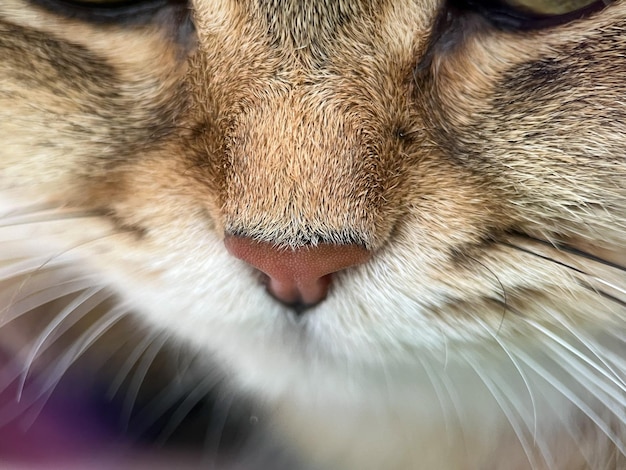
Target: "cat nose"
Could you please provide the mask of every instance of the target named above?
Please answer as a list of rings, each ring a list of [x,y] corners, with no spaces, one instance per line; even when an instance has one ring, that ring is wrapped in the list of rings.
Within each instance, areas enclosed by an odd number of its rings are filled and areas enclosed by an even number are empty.
[[[324,300],[327,295],[332,279],[332,274],[350,267],[364,263],[371,257],[371,253],[361,246],[352,244],[341,245],[337,244],[320,244],[313,246],[307,246],[293,249],[276,246],[268,242],[261,242],[245,237],[227,235],[224,241],[226,248],[232,255],[248,263],[268,276],[268,291],[277,299],[286,304],[296,307],[310,307]]]

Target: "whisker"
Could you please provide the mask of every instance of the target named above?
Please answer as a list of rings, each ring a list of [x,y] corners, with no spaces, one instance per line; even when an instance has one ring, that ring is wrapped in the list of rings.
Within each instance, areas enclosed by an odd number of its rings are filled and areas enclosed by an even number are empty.
[[[621,293],[626,294],[626,288],[623,288],[619,286],[614,283],[610,282],[598,277],[594,276],[592,276],[596,281],[610,288],[620,292]],[[626,302],[620,301],[620,303],[624,303]]]
[[[492,332],[488,325],[479,318],[475,319],[492,337],[507,356],[520,376],[523,382],[531,402],[533,421],[533,438],[536,443],[537,427],[537,408],[535,398],[530,385],[530,381],[518,362],[513,355],[498,336]]]
[[[456,406],[450,397],[445,386],[441,382],[440,375],[435,373],[430,364],[429,361],[419,357],[419,361],[423,368],[429,381],[433,388],[438,403],[443,416],[444,426],[448,446],[452,446],[452,437],[451,430],[456,428],[452,423],[452,416],[447,406],[444,405],[443,400],[445,396],[454,408]],[[468,455],[464,426],[457,409],[456,414],[456,423],[461,430],[461,438],[463,447],[465,454],[463,455]]]
[[[527,318],[525,321],[550,339],[573,355],[577,357],[614,384],[625,393],[626,391],[626,383],[618,377],[616,377],[610,374],[604,369],[598,366],[595,362],[591,360],[578,349],[574,347],[569,343],[540,324],[535,321]],[[550,345],[550,342],[545,344]],[[592,383],[593,381],[588,382]]]
[[[21,260],[13,263],[0,269],[0,280],[5,280],[17,278],[23,275],[26,275],[34,271],[46,261],[47,257],[35,257],[24,260]],[[66,262],[59,260],[55,263],[51,263],[47,266],[51,269],[64,265]]]
[[[182,383],[185,377],[187,377],[193,366],[195,360],[196,360],[199,353],[193,354],[187,351],[183,351],[183,345],[180,343],[176,349],[176,354],[172,361],[175,365],[175,379]]]
[[[498,389],[498,385],[485,374],[481,372],[480,367],[471,359],[469,355],[464,355],[465,360],[471,367],[483,383],[495,400],[507,419],[519,441],[532,469],[538,469],[535,453],[532,450],[531,446],[524,432],[519,423],[518,418],[511,407],[507,403],[507,394]],[[515,402],[515,399],[508,398],[511,403]]]
[[[30,400],[31,404],[40,401],[38,408],[31,414],[30,421],[30,426],[34,423],[42,411],[62,378],[76,360],[107,331],[116,323],[129,313],[122,305],[112,308],[109,313],[101,318],[82,334],[76,343],[68,349],[46,381],[39,387]]]
[[[612,410],[612,413],[623,421],[626,421],[626,399],[620,396],[623,394],[618,391],[614,391],[609,387],[603,387],[604,384],[598,381],[596,377],[588,372],[590,370],[584,367],[571,356],[569,356],[548,343],[547,347],[556,355],[570,367],[566,369],[562,367],[564,371],[568,372],[574,380],[580,384],[609,409]],[[574,375],[570,372],[578,372]]]
[[[622,356],[615,352],[609,349],[604,347],[602,344],[598,344],[597,347],[602,354],[606,361],[608,361],[616,367],[614,368],[609,366],[617,378],[622,382],[626,381],[626,362]],[[609,336],[614,337],[618,340],[623,342],[624,338],[618,336],[625,334],[622,332],[609,332]]]
[[[611,337],[620,343],[626,343],[626,328],[623,327],[626,326],[626,321],[621,328],[618,326],[604,330],[601,332]],[[626,361],[622,362],[621,360],[616,363],[624,364],[622,370],[626,371]],[[626,359],[626,357],[622,357],[620,354],[620,358]],[[599,347],[603,345],[598,345]]]
[[[166,442],[198,403],[216,386],[218,382],[215,377],[209,375],[203,379],[200,383],[190,391],[186,397],[178,407],[170,418],[168,422],[159,435],[157,441],[162,445],[166,443]]]
[[[121,421],[125,424],[125,428],[128,429],[133,409],[140,391],[141,385],[144,381],[148,371],[155,359],[157,355],[170,337],[167,333],[162,333],[153,337],[151,343],[145,351],[141,360],[136,368],[132,379],[127,391],[122,408],[121,417]]]
[[[460,426],[462,444],[466,455],[469,455],[469,450],[467,444],[467,431],[464,423],[468,422],[467,416],[464,410],[463,402],[450,378],[448,374],[443,371],[440,373],[431,369],[431,374],[433,378],[438,377],[447,397],[452,406],[452,408],[456,417],[456,421]],[[427,361],[421,360],[421,364],[427,369],[426,365]],[[439,403],[443,405],[441,401]]]
[[[133,432],[139,435],[143,434],[171,409],[188,391],[179,380],[172,380],[169,384],[153,397],[151,401],[133,417],[133,424],[128,426]]]
[[[30,294],[17,302],[7,305],[1,313],[0,327],[3,326],[25,314],[54,300],[59,299],[67,295],[79,292],[88,288],[93,287],[94,281],[92,277],[84,277],[60,283],[48,288]]]
[[[626,308],[626,301],[618,298],[604,291],[594,287],[586,283],[580,283],[581,286],[597,294],[610,301],[618,304]]]
[[[72,251],[108,237],[115,236],[119,233],[114,232],[106,235],[101,235],[97,237],[80,242],[64,250],[58,252],[46,259],[39,267],[27,274],[16,291],[15,292],[15,296],[17,297],[34,276],[46,268],[57,260],[60,259]]]
[[[110,296],[100,287],[95,287],[87,290],[65,307],[43,331],[33,345],[31,351],[25,361],[25,364],[18,387],[18,401],[20,400],[24,385],[34,362],[46,341],[50,339],[54,342],[55,340],[94,308]],[[70,316],[76,317],[70,322],[67,321]],[[55,338],[51,335],[56,331]],[[64,329],[59,328],[63,323]]]
[[[23,363],[20,358],[25,356],[30,349],[30,345],[24,345],[18,350],[13,352],[12,357],[2,357],[4,363],[0,369],[0,390],[3,392],[13,385],[19,378],[22,372]],[[4,415],[0,412],[0,427],[7,422]],[[16,399],[14,403],[18,403]]]
[[[579,255],[580,251],[575,249],[561,250],[561,246],[554,246],[546,242],[532,238],[528,238],[536,244],[533,249],[508,241],[500,242],[503,245],[563,267],[567,269],[579,277],[581,283],[584,287],[593,291],[613,302],[626,306],[626,278],[623,273],[625,268],[617,264],[590,254],[586,256]],[[546,247],[550,248],[553,252],[547,253],[536,251]],[[584,265],[579,258],[584,258]],[[623,300],[619,295],[625,295]]]
[[[111,382],[106,394],[109,399],[113,399],[126,379],[137,362],[156,337],[151,335],[149,335],[142,340],[137,346],[135,346],[130,354],[119,369],[115,377]]]
[[[83,210],[72,210],[55,208],[55,209],[44,210],[37,212],[5,216],[0,218],[0,229],[4,228],[52,222],[72,220],[97,219],[101,219],[104,214],[100,212],[93,211],[87,212]]]
[[[561,325],[573,336],[590,351],[594,354],[594,355],[613,375],[623,386],[626,386],[626,379],[622,378],[614,366],[607,361],[606,355],[606,351],[601,351],[602,347],[600,344],[595,344],[570,325],[562,318],[558,318]],[[622,364],[622,366],[618,366],[622,372],[626,370],[626,364]],[[623,335],[620,334],[621,339]]]
[[[535,372],[557,391],[566,398],[592,421],[614,444],[623,454],[626,454],[626,445],[615,433],[611,428],[585,401],[578,396],[561,381],[543,367],[525,352],[518,348],[516,348],[515,354],[531,368]]]
[[[498,328],[496,334],[500,332],[505,318],[508,306],[507,293],[503,283],[502,283],[500,279],[495,272],[483,263],[471,256],[472,261],[480,265],[494,277],[502,293],[502,299],[494,299],[502,305],[503,309],[502,314]]]
[[[86,330],[65,352],[44,384],[43,389],[50,395],[64,374],[75,361],[83,355],[86,350],[90,347],[103,335],[129,312],[127,306],[122,303],[114,307]]]
[[[29,408],[34,405],[39,397],[34,390],[38,389],[34,383],[33,385],[26,390],[25,391],[21,401],[11,400],[6,403],[0,408],[0,427],[4,426],[9,423],[19,418],[22,418]],[[5,390],[10,387],[19,376],[19,367],[14,369],[14,378],[6,381]]]
[[[626,422],[626,389],[619,382],[615,381],[595,364],[591,363],[592,369],[599,372],[619,387],[617,389],[602,381],[598,375],[591,373],[590,369],[584,366],[577,357],[586,361],[587,357],[582,357],[574,351],[571,351],[571,346],[564,344],[560,338],[554,338],[550,335],[551,341],[543,342],[542,345],[552,353],[549,357],[553,360],[554,364],[585,389],[589,394],[597,399],[604,407],[608,411],[621,422]],[[548,336],[551,332],[542,330]],[[560,350],[559,346],[565,348]]]
[[[503,241],[499,243],[501,244],[534,256],[550,262],[572,270],[580,274],[587,274],[583,271],[573,266],[566,264],[566,263],[546,255],[535,252],[528,248],[524,247],[508,242]]]
[[[40,387],[36,388],[44,393],[36,394],[34,397],[25,408],[23,417],[21,417],[22,426],[26,429],[33,425],[45,407],[48,401],[54,393],[53,391],[47,393]],[[105,353],[98,355],[98,360],[95,362],[90,362],[90,366],[94,371],[106,364],[126,343],[129,340],[121,342],[114,347],[107,349]]]
[[[626,271],[626,267],[611,261],[610,261],[589,253],[578,248],[575,248],[565,244],[553,244],[544,240],[524,234],[523,236],[537,243],[557,249],[559,251],[571,254],[575,256],[584,258],[598,263],[607,266],[617,269],[621,271]]]
[[[235,399],[234,395],[230,394],[225,398],[224,393],[218,393],[218,397],[216,398],[211,411],[211,418],[207,428],[203,449],[214,456],[213,468],[217,467],[217,463],[215,460],[219,454],[221,440]]]

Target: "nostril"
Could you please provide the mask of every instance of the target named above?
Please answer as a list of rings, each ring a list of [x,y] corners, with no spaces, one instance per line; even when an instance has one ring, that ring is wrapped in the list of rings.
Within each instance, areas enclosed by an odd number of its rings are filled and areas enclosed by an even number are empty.
[[[269,280],[267,286],[269,292],[276,298],[282,302],[291,306],[295,305],[312,306],[325,299],[331,283],[331,273],[318,278],[313,277],[304,279],[292,278],[281,278],[268,276]]]
[[[260,242],[249,238],[233,236],[226,236],[224,242],[227,249],[234,256],[245,261],[268,276],[267,288],[272,295],[283,303],[291,306],[295,305],[312,306],[324,300],[332,281],[332,274],[342,270],[365,262],[371,257],[371,253],[360,245],[351,245],[322,244],[314,246],[301,247],[296,249],[279,247],[267,242]]]
[[[298,317],[307,310],[316,305],[325,298],[328,289],[331,283],[331,275],[325,275],[327,284],[324,286],[323,299],[321,295],[319,300],[314,300],[310,302],[306,302],[302,296],[296,293],[298,295],[285,295],[285,292],[279,288],[277,290],[276,281],[272,282],[272,279],[266,274],[259,271],[262,276],[262,282],[266,287],[269,294],[294,312]]]

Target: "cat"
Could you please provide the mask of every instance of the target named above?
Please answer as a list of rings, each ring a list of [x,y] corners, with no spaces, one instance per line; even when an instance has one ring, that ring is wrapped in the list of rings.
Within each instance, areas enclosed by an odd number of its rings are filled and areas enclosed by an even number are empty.
[[[300,0],[3,0],[0,7],[0,242],[3,308],[2,349],[22,365],[21,382],[33,373],[57,377],[83,358],[97,338],[117,328],[136,335],[123,356],[108,363],[114,372],[147,369],[159,348],[185,347],[194,359],[193,374],[204,387],[185,395],[192,398],[218,381],[224,403],[241,399],[255,411],[247,416],[258,446],[276,447],[293,459],[291,468],[358,470],[626,469],[626,61],[626,4],[620,1]],[[115,357],[113,339],[93,345],[95,357]],[[261,457],[250,468],[279,468]]]

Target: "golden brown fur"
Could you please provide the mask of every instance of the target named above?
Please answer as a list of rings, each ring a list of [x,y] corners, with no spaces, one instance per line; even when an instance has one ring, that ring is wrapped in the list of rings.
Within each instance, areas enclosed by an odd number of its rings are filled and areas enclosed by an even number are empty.
[[[0,6],[0,129],[1,259],[8,272],[17,260],[92,276],[146,322],[214,357],[226,372],[231,386],[255,397],[262,404],[279,442],[308,462],[340,469],[616,469],[625,467],[626,260],[626,104],[626,5],[619,1],[579,21],[534,31],[503,31],[475,13],[457,13],[445,19],[443,2],[400,0],[311,1],[197,0],[192,2],[195,31],[184,32],[184,14],[174,2],[151,20],[104,24],[71,17],[22,0],[4,0]],[[337,275],[328,298],[295,322],[291,311],[268,296],[254,271],[228,255],[221,242],[225,231],[293,248],[322,243],[356,243],[374,251],[371,262]],[[29,274],[5,275],[7,310],[29,287]],[[49,269],[49,287],[62,276]]]

